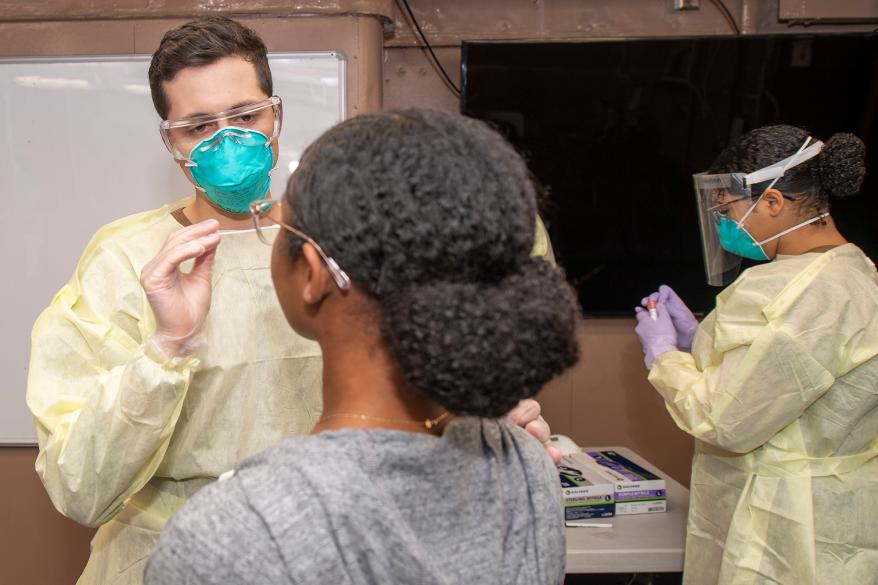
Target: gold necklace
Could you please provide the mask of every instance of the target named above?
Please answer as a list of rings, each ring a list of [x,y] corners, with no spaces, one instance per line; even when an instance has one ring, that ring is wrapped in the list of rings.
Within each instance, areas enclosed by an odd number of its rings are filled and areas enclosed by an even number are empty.
[[[318,424],[325,422],[334,418],[352,418],[364,421],[373,421],[391,424],[423,426],[428,430],[432,430],[434,428],[450,414],[447,410],[437,417],[432,419],[426,419],[422,421],[416,420],[394,419],[355,413],[335,413],[324,416],[318,420]]]

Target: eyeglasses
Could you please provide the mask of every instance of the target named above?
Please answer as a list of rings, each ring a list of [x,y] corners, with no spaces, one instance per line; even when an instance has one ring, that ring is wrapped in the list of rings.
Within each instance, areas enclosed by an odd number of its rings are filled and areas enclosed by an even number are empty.
[[[706,210],[712,212],[718,216],[723,217],[727,216],[731,205],[743,200],[750,200],[753,198],[747,195],[743,196],[735,197],[726,201],[722,201]],[[715,201],[728,195],[725,194],[713,196]]]
[[[233,126],[243,130],[257,130],[271,139],[278,138],[282,121],[282,102],[278,96],[273,96],[265,100],[244,105],[214,114],[195,116],[191,118],[172,121],[166,119],[160,123],[160,132],[167,149],[179,160],[184,160],[198,143],[214,134],[222,127],[221,122],[225,122],[224,126]]]
[[[747,195],[732,198],[727,201],[722,201],[706,210],[712,212],[716,215],[723,217],[727,216],[730,206],[735,203],[744,200],[753,200],[754,197]],[[783,198],[793,202],[797,201],[803,193],[795,193],[791,194],[781,193]],[[713,195],[715,201],[729,195],[723,193],[720,193]],[[796,197],[791,196],[796,194]]]
[[[351,282],[349,277],[338,265],[334,259],[326,254],[319,244],[303,232],[283,222],[281,213],[282,201],[278,200],[264,199],[250,203],[250,211],[256,234],[261,242],[267,245],[272,245],[272,241],[267,238],[263,231],[277,227],[285,229],[313,246],[324,262],[339,289],[344,290],[350,290]]]

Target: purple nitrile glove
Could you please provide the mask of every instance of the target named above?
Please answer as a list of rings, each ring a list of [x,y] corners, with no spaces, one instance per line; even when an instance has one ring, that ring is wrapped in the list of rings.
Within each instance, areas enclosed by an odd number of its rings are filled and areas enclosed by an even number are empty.
[[[671,287],[664,285],[659,286],[659,290],[642,299],[641,303],[644,308],[650,300],[665,304],[677,334],[678,347],[686,351],[691,351],[693,341],[699,322],[691,311]]]
[[[640,338],[645,354],[645,366],[650,369],[656,357],[664,353],[677,350],[677,334],[666,306],[663,302],[659,302],[656,308],[657,312],[657,319],[653,320],[648,311],[641,307],[635,307],[635,315],[638,321],[635,331]]]

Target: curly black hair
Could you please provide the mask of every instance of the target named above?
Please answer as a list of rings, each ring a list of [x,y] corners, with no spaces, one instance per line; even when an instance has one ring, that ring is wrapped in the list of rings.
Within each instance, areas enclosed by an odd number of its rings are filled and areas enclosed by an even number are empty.
[[[774,186],[784,193],[801,193],[804,212],[830,210],[830,197],[843,198],[857,194],[860,190],[865,174],[865,147],[861,139],[850,133],[836,133],[825,142],[824,148],[815,158],[789,169]],[[710,173],[752,172],[776,163],[796,153],[809,135],[805,129],[788,125],[771,125],[752,130],[724,150],[711,165]],[[752,195],[759,195],[770,183],[766,182],[755,186]]]
[[[520,399],[532,396],[550,379],[575,363],[580,353],[574,332],[578,308],[575,294],[560,270],[540,259],[531,258],[536,218],[535,194],[525,164],[506,141],[482,122],[445,111],[408,109],[361,116],[345,121],[326,132],[307,149],[287,187],[286,198],[299,227],[322,245],[360,288],[375,299],[380,309],[381,331],[409,386],[454,413],[496,417],[507,413]],[[294,259],[300,252],[301,240],[287,236],[288,250]]]

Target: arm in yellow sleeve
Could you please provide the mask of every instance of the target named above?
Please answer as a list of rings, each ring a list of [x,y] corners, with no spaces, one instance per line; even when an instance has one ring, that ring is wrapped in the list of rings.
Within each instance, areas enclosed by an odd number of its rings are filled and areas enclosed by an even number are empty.
[[[664,398],[668,409],[681,429],[706,442],[734,452],[748,452],[762,445],[797,419],[841,377],[872,358],[878,351],[878,289],[873,265],[855,248],[844,246],[819,255],[805,255],[751,268],[719,295],[717,309],[700,325],[691,354],[672,351],[657,358],[648,377]]]
[[[168,358],[145,343],[154,325],[132,261],[119,251],[91,242],[70,282],[60,291],[34,325],[26,401],[36,420],[40,449],[36,467],[50,497],[61,513],[84,525],[97,526],[114,517],[127,498],[141,489],[157,469],[167,448],[197,361],[193,358]]]
[[[742,345],[723,353],[714,353],[709,364],[698,364],[692,354],[678,351],[662,354],[656,359],[649,373],[649,380],[664,398],[669,412],[681,429],[705,442],[733,452],[746,453],[760,446],[797,418],[833,384],[834,376],[812,357],[807,349],[786,331],[767,324],[750,345]]]

